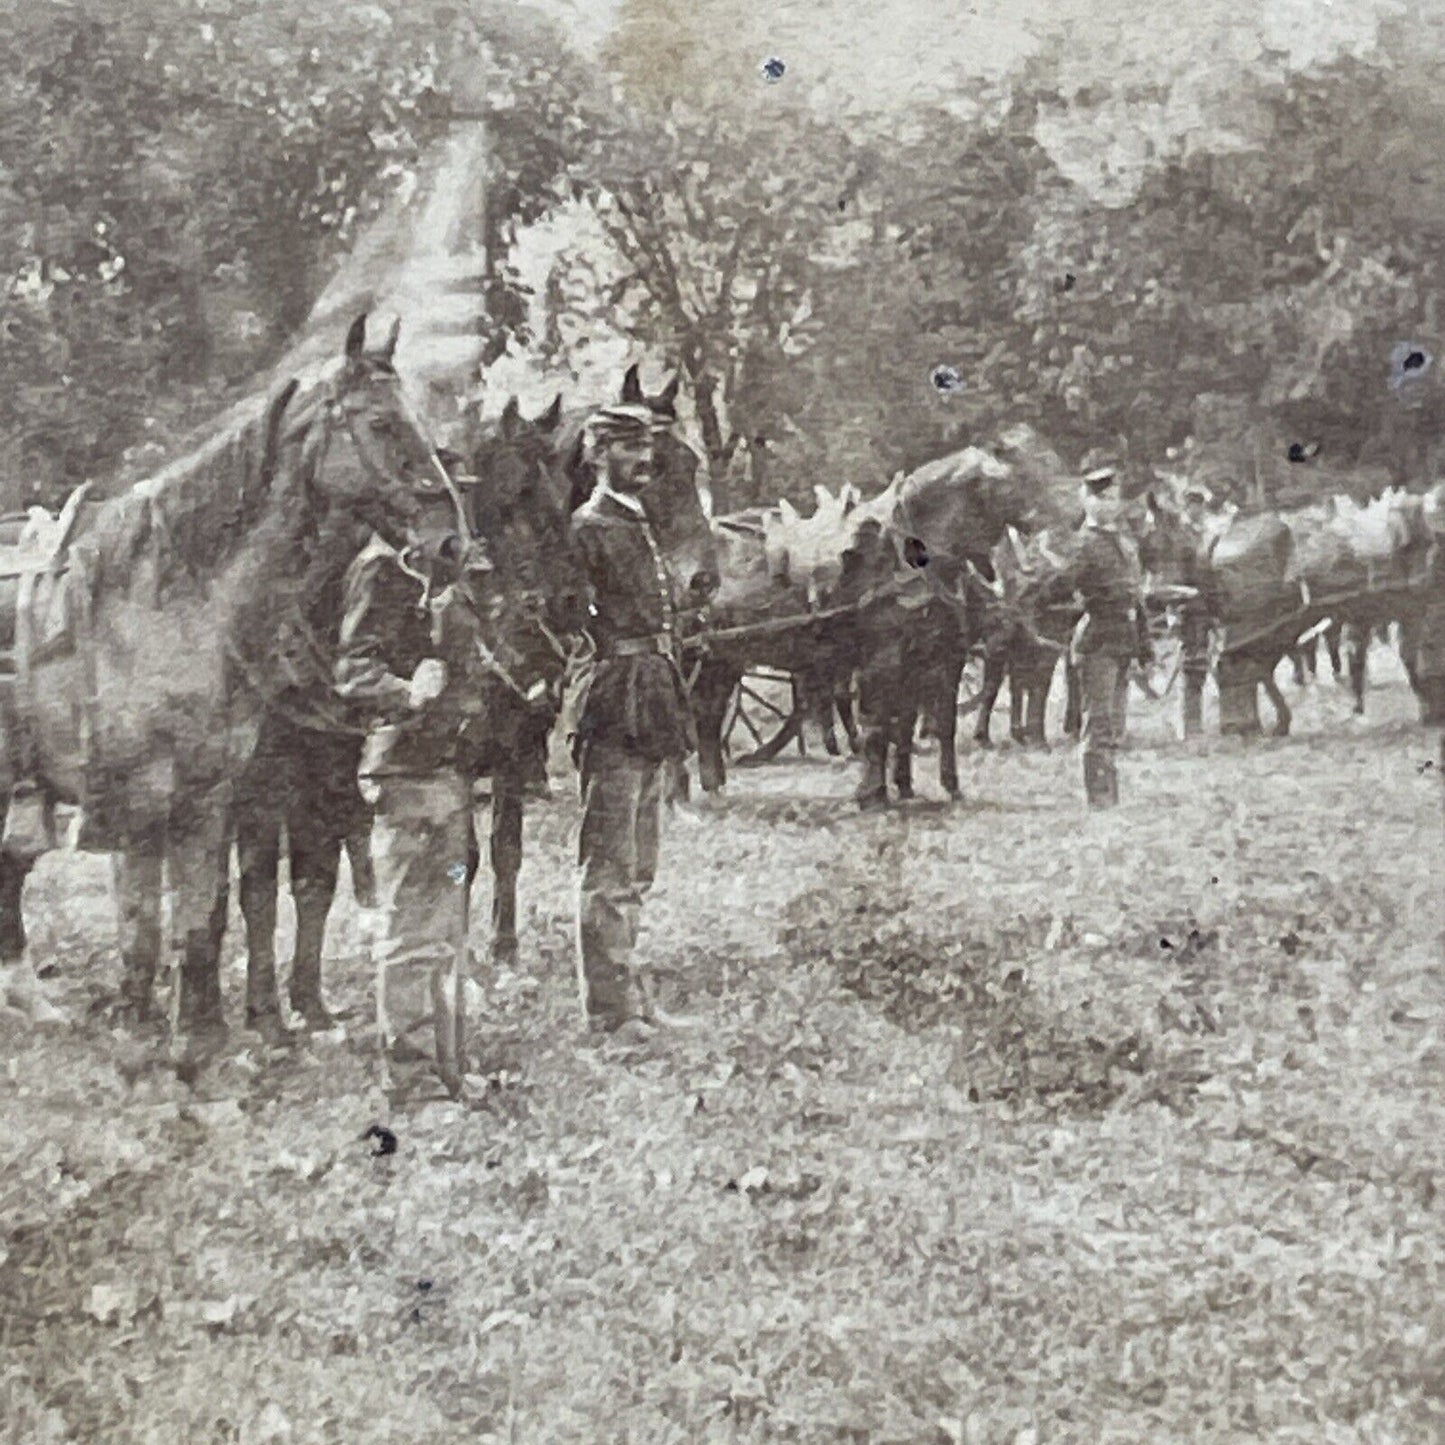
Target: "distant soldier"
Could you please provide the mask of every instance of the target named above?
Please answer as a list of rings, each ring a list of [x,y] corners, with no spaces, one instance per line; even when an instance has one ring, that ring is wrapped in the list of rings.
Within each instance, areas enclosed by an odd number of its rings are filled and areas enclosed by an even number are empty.
[[[1121,501],[1116,466],[1107,464],[1089,469],[1083,480],[1081,495],[1085,516],[1074,554],[1059,578],[1081,596],[1084,610],[1071,642],[1070,655],[1078,670],[1082,700],[1083,775],[1090,807],[1112,806],[1118,802],[1116,751],[1124,729],[1130,666],[1135,660],[1148,664],[1149,641],[1139,596],[1143,580],[1137,553],[1116,527]]]
[[[1205,681],[1208,676],[1212,602],[1205,551],[1207,544],[1207,508],[1212,496],[1209,489],[1199,482],[1190,482],[1184,488],[1182,525],[1185,563],[1181,583],[1195,589],[1196,595],[1184,602],[1181,611],[1181,668],[1183,676],[1183,732],[1186,739],[1202,734],[1202,700]]]
[[[400,552],[375,539],[347,573],[336,680],[340,695],[364,704],[379,719],[366,740],[359,772],[361,792],[374,811],[372,842],[375,902],[368,932],[377,993],[377,1018],[386,1087],[398,1096],[412,1094],[438,1082],[454,1097],[462,1092],[464,1068],[463,984],[468,924],[467,860],[473,843],[471,737],[476,731],[479,689],[473,685],[478,659],[476,611],[460,603],[459,589],[469,585],[465,573],[436,598]]]
[[[1445,728],[1445,483],[1439,483],[1427,496],[1425,515],[1433,536],[1427,559],[1427,574],[1425,600],[1420,612],[1413,662],[1419,696],[1422,722],[1428,727]],[[1445,733],[1442,733],[1440,766],[1445,770]]]
[[[644,1038],[658,1021],[631,969],[642,906],[656,875],[665,778],[694,749],[692,721],[677,655],[671,581],[640,497],[653,480],[654,436],[660,425],[650,407],[624,404],[601,408],[584,426],[584,449],[598,479],[594,492],[572,517],[574,542],[589,582],[594,660],[570,702],[575,721],[573,746],[581,777],[583,812],[580,834],[579,979],[584,1013],[593,1032]]]

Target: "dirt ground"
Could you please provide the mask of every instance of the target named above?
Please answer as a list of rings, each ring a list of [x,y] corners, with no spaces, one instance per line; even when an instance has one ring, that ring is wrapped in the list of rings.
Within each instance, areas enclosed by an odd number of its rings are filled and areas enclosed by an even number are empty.
[[[764,1442],[951,1445],[1263,1440],[1311,1445],[1445,1441],[1445,975],[1442,925],[1445,849],[1437,739],[1419,729],[1405,685],[1382,657],[1364,722],[1329,679],[1298,694],[1296,734],[1287,741],[1174,743],[1158,707],[1139,706],[1115,815],[1086,814],[1073,751],[963,750],[964,803],[937,802],[935,756],[920,757],[921,801],[883,817],[854,811],[851,766],[797,758],[736,776],[720,806],[675,814],[643,951],[670,1003],[706,1021],[652,1061],[622,1065],[581,1044],[570,953],[574,798],[567,780],[528,816],[520,966],[487,980],[488,1009],[474,1036],[485,1083],[479,1102],[387,1115],[372,1083],[367,979],[349,894],[333,916],[326,987],[353,1020],[297,1049],[269,1053],[238,1030],[227,1058],[188,1087],[149,1044],[105,1027],[96,1012],[118,982],[104,860],[57,853],[36,870],[26,901],[37,952],[77,1025],[44,1034],[0,1018],[0,1442],[371,1444],[375,1442]],[[396,1153],[378,1158],[361,1135],[375,1121],[396,1132]],[[227,1000],[240,1013],[240,950],[232,929]]]

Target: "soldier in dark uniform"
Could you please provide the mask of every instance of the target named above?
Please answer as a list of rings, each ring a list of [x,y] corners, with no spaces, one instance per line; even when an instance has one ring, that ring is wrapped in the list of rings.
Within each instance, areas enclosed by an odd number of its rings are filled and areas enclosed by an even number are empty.
[[[1087,799],[1091,807],[1112,806],[1118,802],[1116,751],[1123,733],[1130,665],[1136,660],[1147,662],[1150,647],[1139,595],[1143,580],[1137,553],[1115,526],[1121,503],[1116,467],[1105,464],[1086,473],[1080,493],[1086,517],[1072,558],[1063,571],[1060,580],[1080,595],[1084,610],[1072,639],[1070,655],[1078,669],[1082,699],[1083,772]]]
[[[1427,577],[1424,604],[1420,611],[1413,663],[1420,703],[1421,719],[1425,726],[1445,728],[1445,483],[1439,483],[1427,496],[1425,516],[1433,538],[1427,556]],[[1445,771],[1445,734],[1441,734],[1441,768]]]
[[[353,563],[347,574],[336,678],[338,693],[363,705],[378,720],[367,737],[359,770],[360,792],[373,809],[372,841],[376,902],[366,923],[377,987],[378,1022],[386,1086],[403,1095],[440,1082],[452,1097],[462,1092],[464,1067],[464,974],[468,925],[467,859],[472,845],[472,785],[477,769],[471,754],[481,728],[477,611],[463,603],[459,590],[471,584],[465,572],[436,597],[402,554],[377,538]]]
[[[1185,554],[1182,584],[1194,588],[1196,595],[1185,602],[1181,610],[1181,668],[1183,676],[1183,732],[1185,739],[1202,734],[1202,701],[1204,684],[1209,670],[1209,647],[1212,618],[1212,605],[1205,551],[1206,510],[1212,494],[1201,482],[1186,483],[1183,495],[1184,512],[1181,521]]]
[[[585,425],[584,444],[598,481],[592,497],[573,514],[573,539],[591,591],[589,628],[596,654],[571,699],[574,756],[580,768],[583,808],[580,836],[579,979],[584,1012],[594,1032],[646,1036],[658,1018],[647,1005],[631,966],[643,904],[656,876],[664,779],[694,748],[692,721],[677,656],[671,581],[640,497],[653,478],[654,413],[646,406],[623,405],[603,407]]]

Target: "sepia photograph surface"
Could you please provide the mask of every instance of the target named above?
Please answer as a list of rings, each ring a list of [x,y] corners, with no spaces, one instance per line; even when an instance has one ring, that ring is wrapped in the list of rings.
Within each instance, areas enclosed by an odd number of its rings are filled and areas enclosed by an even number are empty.
[[[1445,13],[1436,0],[809,0],[0,0],[0,1445],[1236,1445],[1431,1445],[1445,1434]]]

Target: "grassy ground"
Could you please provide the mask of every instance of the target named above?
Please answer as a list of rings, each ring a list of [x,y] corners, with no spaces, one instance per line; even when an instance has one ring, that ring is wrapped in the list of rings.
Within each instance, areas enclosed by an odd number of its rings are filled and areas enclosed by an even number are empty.
[[[268,1057],[244,1039],[191,1089],[160,1067],[153,1050],[93,1023],[45,1036],[0,1020],[0,1442],[763,1442],[1379,1442],[1445,1440],[1445,1106],[1441,782],[1399,677],[1386,675],[1359,724],[1329,681],[1301,695],[1294,739],[1186,750],[1145,710],[1123,768],[1125,803],[1113,816],[1087,816],[1072,753],[964,752],[965,802],[857,816],[847,767],[795,760],[738,776],[718,810],[674,817],[644,949],[670,997],[709,1025],[651,1063],[611,1063],[579,1044],[571,970],[571,792],[529,817],[521,967],[494,980],[478,1048],[491,1083],[480,1104],[383,1114],[363,1023]],[[77,1018],[117,982],[102,864],[57,854],[33,878],[27,912]],[[365,1010],[367,980],[348,898],[334,922],[327,984],[334,1002]],[[379,1159],[359,1136],[377,1119],[397,1132],[398,1152]]]

